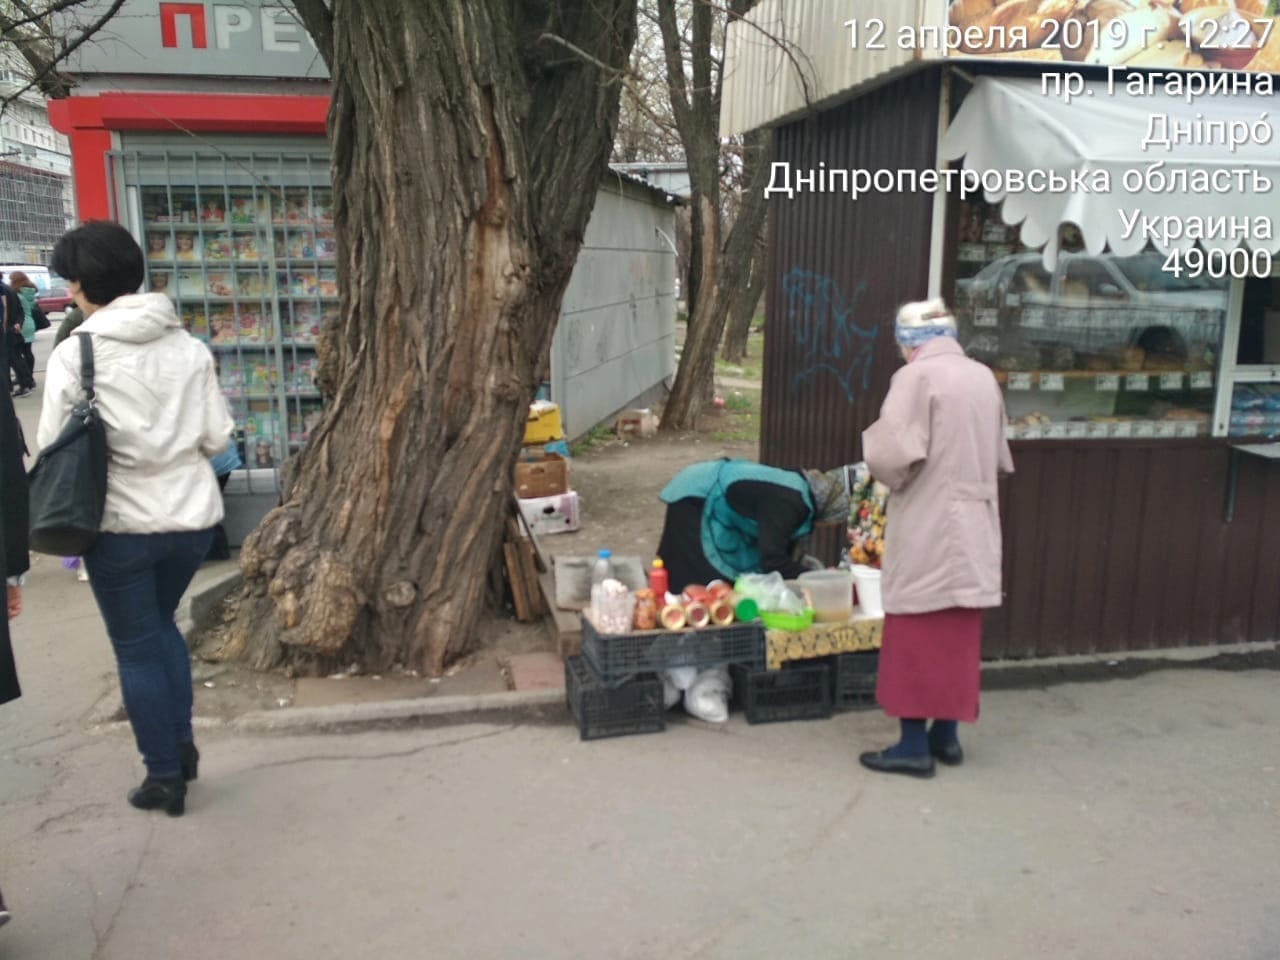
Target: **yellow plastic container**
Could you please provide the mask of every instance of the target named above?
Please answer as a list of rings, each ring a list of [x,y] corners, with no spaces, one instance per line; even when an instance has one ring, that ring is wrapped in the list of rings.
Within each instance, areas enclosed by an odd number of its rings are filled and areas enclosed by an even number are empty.
[[[557,404],[544,401],[539,401],[531,405],[524,438],[524,445],[537,445],[564,439],[564,430],[560,411]]]

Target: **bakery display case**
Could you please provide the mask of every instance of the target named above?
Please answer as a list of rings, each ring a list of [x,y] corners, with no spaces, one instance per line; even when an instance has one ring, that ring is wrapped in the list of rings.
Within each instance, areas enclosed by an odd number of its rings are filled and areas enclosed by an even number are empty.
[[[1087,253],[1067,228],[1054,270],[1045,269],[1041,252],[1022,247],[1016,229],[1002,224],[996,208],[981,202],[967,205],[959,221],[956,278],[952,299],[965,352],[992,368],[1005,393],[1009,439],[1187,438],[1211,435],[1231,287],[1227,280],[1177,278],[1162,269],[1163,259],[1153,251],[1131,257]]]
[[[311,164],[278,158],[281,176],[249,178],[217,168],[215,160],[159,155],[152,163],[121,171],[125,196],[146,255],[148,289],[170,295],[187,330],[208,344],[214,356],[220,383],[234,415],[242,458],[248,469],[272,469],[306,443],[321,413],[321,394],[316,384],[317,343],[324,324],[335,317],[339,302],[331,189],[324,169],[310,170]]]

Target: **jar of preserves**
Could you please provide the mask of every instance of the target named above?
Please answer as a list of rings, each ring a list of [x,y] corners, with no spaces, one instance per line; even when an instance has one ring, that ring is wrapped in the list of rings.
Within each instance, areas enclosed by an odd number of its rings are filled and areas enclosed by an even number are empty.
[[[634,625],[637,630],[652,630],[657,628],[658,618],[658,607],[656,594],[651,589],[643,589],[636,592],[636,603],[634,615]]]

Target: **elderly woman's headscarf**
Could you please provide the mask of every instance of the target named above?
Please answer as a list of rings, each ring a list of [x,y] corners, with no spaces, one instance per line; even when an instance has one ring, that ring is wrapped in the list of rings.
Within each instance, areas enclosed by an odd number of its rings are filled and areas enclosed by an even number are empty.
[[[896,318],[895,337],[900,345],[912,349],[917,348],[938,337],[958,338],[958,327],[954,317],[942,299],[909,303],[901,307]]]
[[[809,485],[815,507],[815,522],[820,523],[849,519],[850,504],[845,475],[845,467],[828,471],[806,470],[804,474]]]

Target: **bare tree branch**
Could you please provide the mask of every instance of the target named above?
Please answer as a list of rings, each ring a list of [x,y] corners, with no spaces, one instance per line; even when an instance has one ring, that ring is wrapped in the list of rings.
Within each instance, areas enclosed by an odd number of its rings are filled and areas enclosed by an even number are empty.
[[[126,0],[113,0],[109,9],[81,31],[80,35],[73,40],[58,47],[50,36],[48,48],[41,49],[45,45],[40,40],[9,37],[34,72],[28,83],[15,93],[0,101],[0,111],[31,90],[39,89],[45,96],[56,99],[67,97],[72,84],[59,74],[57,69],[69,56],[94,37],[116,14],[124,4]],[[15,4],[29,17],[34,11],[22,0],[14,0]],[[76,3],[66,2],[56,9],[65,11],[83,0],[76,0]],[[8,35],[9,31],[5,23],[0,19],[0,28]]]
[[[663,39],[668,87],[672,110],[678,129],[684,130],[690,123],[691,103],[684,71],[681,39],[676,17],[675,0],[657,0],[657,13]]]

